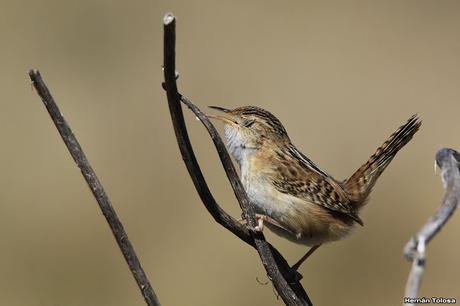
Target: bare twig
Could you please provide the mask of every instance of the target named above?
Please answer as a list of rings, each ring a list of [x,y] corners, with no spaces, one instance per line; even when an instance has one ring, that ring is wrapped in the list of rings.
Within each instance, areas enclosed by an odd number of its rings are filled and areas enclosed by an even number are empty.
[[[412,260],[412,266],[406,286],[404,305],[415,305],[418,295],[424,270],[426,246],[435,235],[441,230],[455,210],[460,199],[460,175],[459,170],[460,154],[453,149],[443,148],[436,153],[436,164],[441,168],[441,176],[445,192],[443,199],[438,209],[433,216],[429,218],[425,225],[409,240],[404,249],[404,254],[408,260]]]
[[[86,157],[82,149],[68,124],[59,109],[41,76],[37,70],[29,70],[28,74],[38,94],[41,98],[49,114],[74,160],[77,165],[80,169],[86,181],[98,203],[100,208],[106,219],[130,269],[148,306],[159,306],[160,302],[153,290],[130,241],[103,187]]]
[[[163,86],[166,90],[170,112],[179,147],[184,161],[197,190],[204,204],[215,220],[247,243],[255,247],[270,278],[286,305],[312,305],[305,291],[299,282],[300,276],[290,269],[285,259],[272,247],[266,241],[262,233],[249,230],[240,224],[219,207],[208,188],[194,154],[188,135],[184,120],[180,101],[186,104],[198,117],[208,130],[215,145],[229,180],[242,209],[245,218],[252,229],[256,226],[255,215],[225,147],[215,128],[203,113],[189,100],[179,94],[176,82],[177,75],[175,71],[175,17],[169,12],[164,18],[164,68],[165,82]]]

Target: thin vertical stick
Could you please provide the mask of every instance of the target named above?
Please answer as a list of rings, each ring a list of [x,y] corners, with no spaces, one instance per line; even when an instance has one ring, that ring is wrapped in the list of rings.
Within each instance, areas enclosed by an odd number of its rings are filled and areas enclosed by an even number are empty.
[[[175,18],[173,14],[169,13],[164,16],[164,69],[165,81],[163,85],[166,90],[171,117],[177,140],[182,156],[191,176],[200,195],[204,192],[197,183],[203,179],[190,143],[184,121],[181,105],[181,100],[190,107],[195,107],[194,111],[205,125],[211,135],[219,154],[220,158],[244,215],[250,227],[254,228],[256,226],[255,215],[229,156],[222,141],[209,121],[189,100],[179,94],[176,81],[177,77],[175,69]],[[270,247],[261,232],[250,231],[251,240],[253,240],[260,257],[263,265],[278,292],[286,305],[312,305],[303,288],[298,286],[298,281],[291,286],[286,280],[281,272]],[[298,288],[299,290],[294,291],[294,287]]]
[[[39,95],[70,153],[79,168],[98,203],[100,208],[106,219],[129,267],[148,306],[161,306],[159,300],[153,290],[130,241],[103,187],[86,157],[82,149],[68,124],[59,109],[40,74],[38,70],[29,70],[29,75],[34,87]]]

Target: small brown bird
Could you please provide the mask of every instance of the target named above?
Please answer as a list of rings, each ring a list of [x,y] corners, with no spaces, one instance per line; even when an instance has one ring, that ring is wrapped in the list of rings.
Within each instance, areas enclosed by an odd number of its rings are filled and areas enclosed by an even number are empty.
[[[378,178],[400,149],[410,141],[421,125],[421,121],[414,115],[385,141],[369,159],[351,177],[344,181],[338,181],[322,170],[294,146],[281,122],[271,113],[261,108],[253,106],[239,107],[231,110],[215,106],[209,106],[225,114],[208,117],[223,121],[226,141],[229,150],[239,165],[241,180],[249,199],[255,208],[258,225],[255,229],[262,232],[265,223],[272,231],[292,241],[312,247],[292,268],[297,269],[321,244],[343,238],[349,234],[355,223],[364,225],[358,214],[361,208],[365,205],[370,193]]]

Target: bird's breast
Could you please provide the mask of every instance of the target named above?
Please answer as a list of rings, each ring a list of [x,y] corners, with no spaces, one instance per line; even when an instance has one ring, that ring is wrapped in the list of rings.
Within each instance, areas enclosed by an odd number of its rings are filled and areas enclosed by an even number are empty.
[[[284,214],[285,216],[291,204],[287,195],[280,193],[275,187],[272,182],[270,165],[265,164],[256,158],[250,158],[240,163],[240,166],[242,182],[249,199],[254,206],[257,213],[267,215],[277,220],[279,220]]]

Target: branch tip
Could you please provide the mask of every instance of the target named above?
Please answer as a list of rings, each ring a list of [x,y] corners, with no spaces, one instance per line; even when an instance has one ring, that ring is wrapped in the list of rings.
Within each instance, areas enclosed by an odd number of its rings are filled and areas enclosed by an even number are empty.
[[[174,17],[173,13],[169,12],[167,13],[166,13],[163,19],[163,21],[164,25],[168,25],[172,23],[175,19],[175,15]]]

